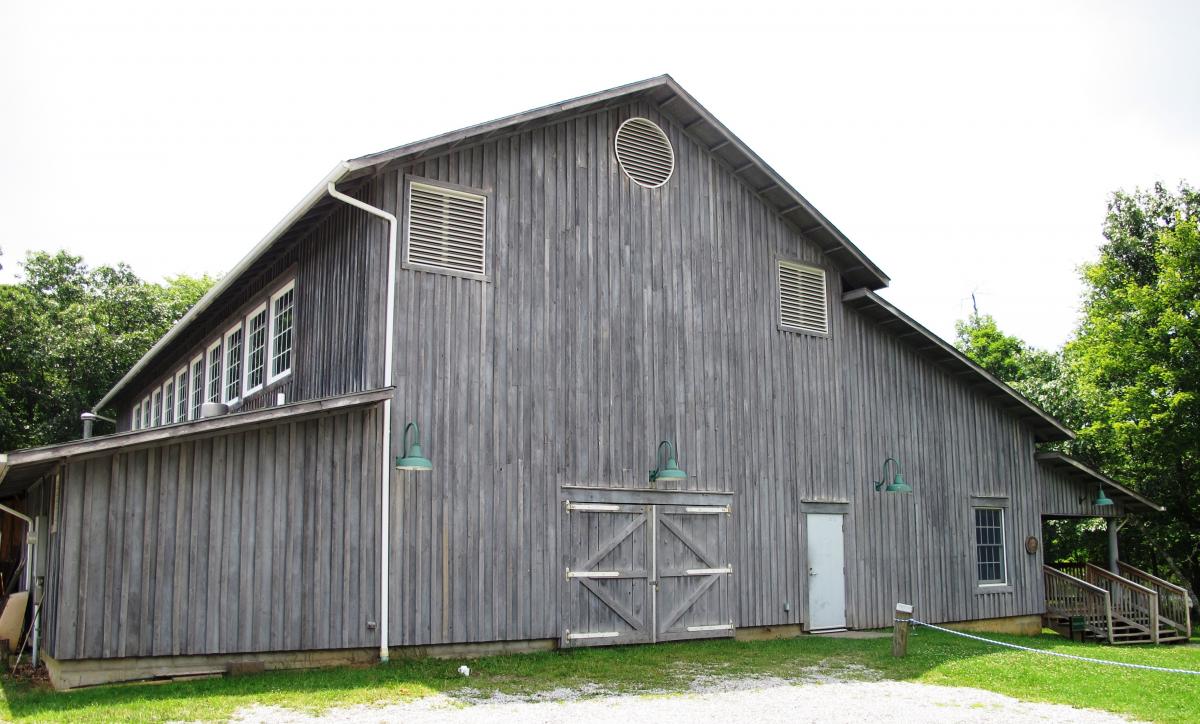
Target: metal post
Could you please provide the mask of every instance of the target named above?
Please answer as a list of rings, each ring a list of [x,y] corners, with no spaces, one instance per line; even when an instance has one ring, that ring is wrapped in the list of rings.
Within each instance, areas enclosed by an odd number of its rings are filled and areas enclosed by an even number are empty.
[[[1119,575],[1119,569],[1118,565],[1119,555],[1118,532],[1118,520],[1114,517],[1110,517],[1106,519],[1108,539],[1108,570],[1114,574]]]
[[[913,606],[909,604],[896,603],[892,653],[893,657],[904,657],[907,652],[907,647],[910,625],[909,621],[913,618]]]

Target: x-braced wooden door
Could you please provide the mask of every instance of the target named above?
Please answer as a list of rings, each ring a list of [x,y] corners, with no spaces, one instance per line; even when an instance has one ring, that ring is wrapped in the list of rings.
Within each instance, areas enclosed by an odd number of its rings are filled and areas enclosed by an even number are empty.
[[[729,636],[734,634],[732,568],[728,555],[728,540],[731,509],[728,505],[658,505],[652,511],[654,538],[655,640],[660,641],[712,637]]]
[[[728,556],[731,509],[729,505],[653,505],[563,501],[563,582],[560,605],[562,624],[561,646],[568,647],[622,644],[734,635],[732,571]]]
[[[650,506],[644,505],[566,502],[563,506],[564,524],[564,578],[560,608],[563,629],[561,641],[562,646],[586,646],[649,642],[653,640],[653,623],[651,581]]]

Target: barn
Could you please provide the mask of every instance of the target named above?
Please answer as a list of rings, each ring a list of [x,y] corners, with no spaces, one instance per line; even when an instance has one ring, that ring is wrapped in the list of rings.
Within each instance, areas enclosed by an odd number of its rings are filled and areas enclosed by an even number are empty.
[[[58,687],[216,671],[238,664],[296,667],[414,655],[450,655],[737,636],[773,636],[889,626],[896,601],[912,602],[923,620],[1021,631],[1085,614],[1090,635],[1106,641],[1168,639],[1191,628],[1173,588],[1118,561],[1115,520],[1162,509],[1095,470],[1043,447],[1073,433],[880,296],[889,278],[799,193],[669,76],[660,76],[340,163],[85,415],[83,440],[11,453],[0,459],[0,497],[28,530],[23,587],[32,593],[30,638]],[[1039,546],[1044,518],[1108,517],[1113,560],[1068,570],[1046,566]]]

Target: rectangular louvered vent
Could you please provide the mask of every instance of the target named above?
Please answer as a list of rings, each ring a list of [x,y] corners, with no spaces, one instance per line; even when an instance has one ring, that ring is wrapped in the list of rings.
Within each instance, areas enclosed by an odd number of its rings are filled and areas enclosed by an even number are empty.
[[[779,261],[777,265],[777,278],[780,325],[789,330],[820,334],[828,334],[828,316],[825,271],[820,269],[787,262]]]
[[[406,248],[406,263],[425,267],[483,276],[486,272],[486,196],[479,195],[427,184],[414,182],[409,185],[408,206],[408,234]]]

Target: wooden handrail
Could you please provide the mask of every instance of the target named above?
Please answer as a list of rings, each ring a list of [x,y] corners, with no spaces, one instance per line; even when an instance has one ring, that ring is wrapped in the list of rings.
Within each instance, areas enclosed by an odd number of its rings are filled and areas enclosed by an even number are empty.
[[[1087,562],[1086,566],[1088,571],[1113,582],[1126,587],[1131,588],[1145,594],[1150,595],[1157,596],[1157,591],[1111,572],[1106,569]]]
[[[1052,574],[1058,577],[1067,579],[1081,588],[1087,589],[1096,594],[1107,596],[1109,591],[1049,565],[1043,565],[1044,572]]]
[[[1116,587],[1111,591],[1115,595],[1119,589],[1126,589],[1113,602],[1121,611],[1120,615],[1123,620],[1141,628],[1141,624],[1132,620],[1127,615],[1129,605],[1136,611],[1145,613],[1149,624],[1145,627],[1152,643],[1159,644],[1159,596],[1157,591],[1125,578],[1093,564],[1086,563],[1087,574],[1109,582]],[[1137,593],[1146,598],[1145,604],[1135,598]]]
[[[1122,561],[1118,561],[1118,569],[1126,569],[1141,577],[1151,581],[1156,584],[1162,587],[1184,595],[1188,595],[1187,589],[1164,579],[1155,576]]]
[[[1086,625],[1094,634],[1105,639],[1110,643],[1114,642],[1113,609],[1110,593],[1105,589],[1047,565],[1043,564],[1044,583],[1046,590],[1046,604],[1047,612],[1062,617],[1074,617],[1082,614]]]

